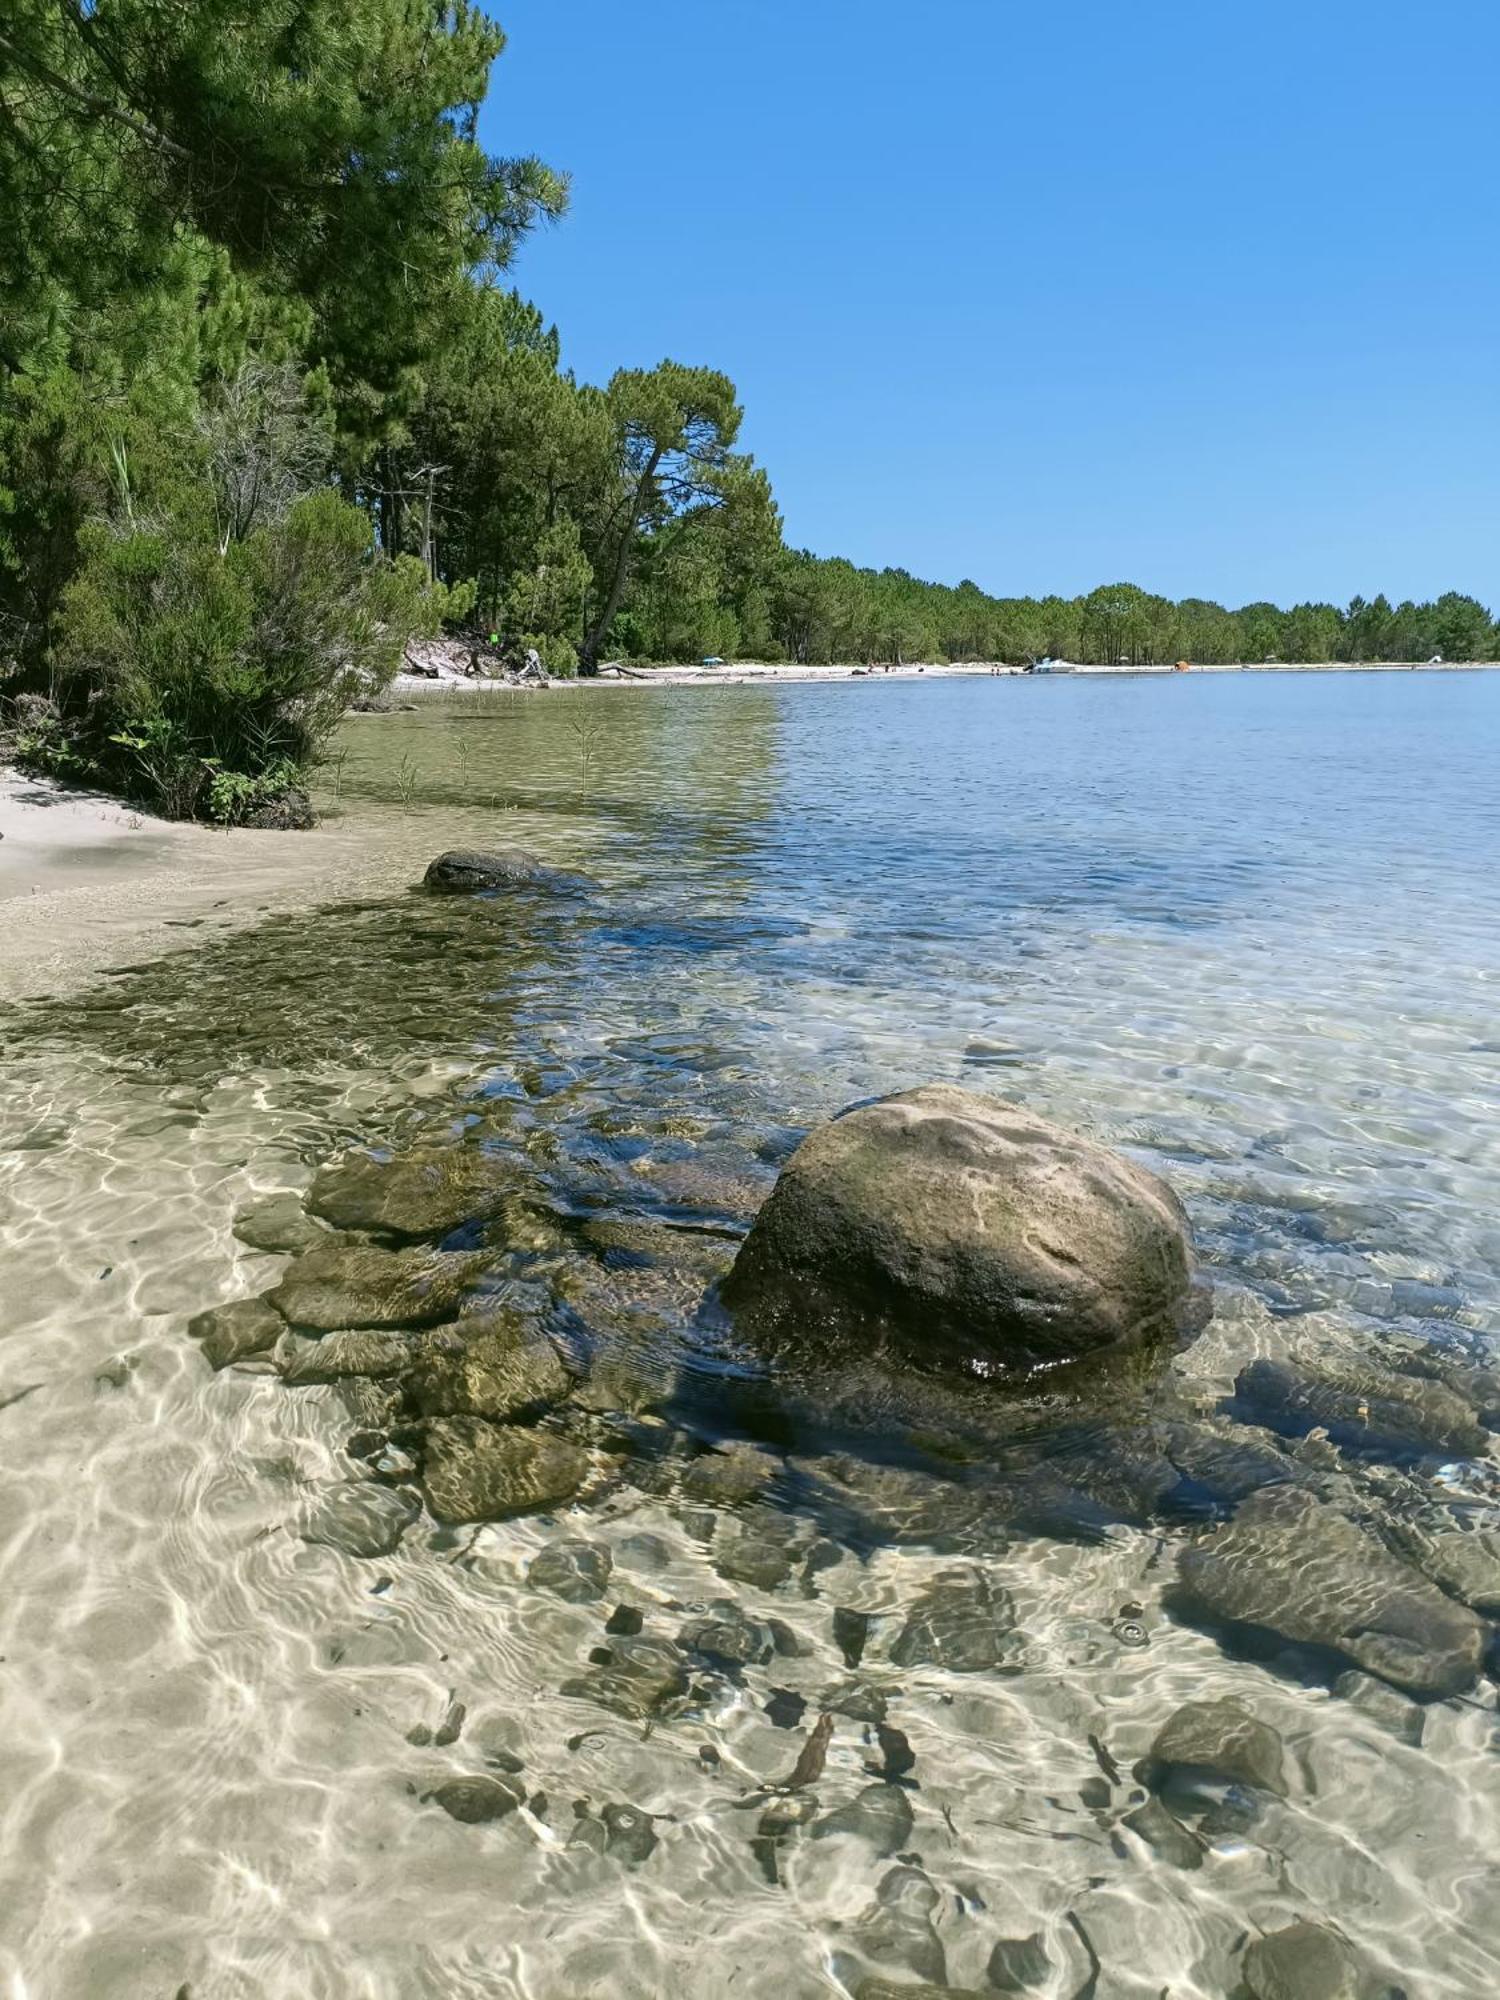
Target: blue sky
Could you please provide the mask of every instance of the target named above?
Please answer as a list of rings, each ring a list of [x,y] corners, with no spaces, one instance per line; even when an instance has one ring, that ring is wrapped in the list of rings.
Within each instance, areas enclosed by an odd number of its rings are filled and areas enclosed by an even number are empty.
[[[1239,601],[1466,590],[1500,602],[1500,164],[1494,144],[1500,6],[1486,0],[952,0],[490,0],[510,40],[493,79],[482,132],[496,152],[535,152],[574,176],[571,216],[523,249],[515,280],[562,328],[565,358],[585,380],[670,357],[725,368],[747,405],[744,445],[770,470],[793,544],[1012,594],[1072,593],[1123,578],[1166,593]]]

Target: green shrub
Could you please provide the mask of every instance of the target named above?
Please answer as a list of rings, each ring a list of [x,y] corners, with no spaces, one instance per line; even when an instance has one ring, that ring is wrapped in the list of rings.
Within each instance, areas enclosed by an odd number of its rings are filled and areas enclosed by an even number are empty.
[[[396,671],[408,640],[440,615],[420,562],[377,560],[365,516],[326,488],[298,500],[282,517],[223,547],[204,530],[208,509],[186,509],[163,527],[93,523],[84,530],[83,562],[63,601],[57,661],[65,733],[72,752],[99,779],[176,818],[203,814],[231,823],[284,790],[310,762],[356,699],[379,691]]]

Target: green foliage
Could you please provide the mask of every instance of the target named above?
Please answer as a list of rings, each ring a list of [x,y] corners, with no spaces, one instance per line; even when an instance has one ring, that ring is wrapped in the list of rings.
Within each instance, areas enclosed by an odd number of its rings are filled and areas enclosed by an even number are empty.
[[[1029,660],[1043,654],[1116,663],[1480,658],[1497,650],[1491,613],[1471,597],[1231,608],[1114,583],[1077,598],[1002,598],[786,549],[770,481],[738,447],[742,410],[727,376],[669,360],[592,388],[563,368],[558,332],[503,279],[520,241],[565,206],[566,184],[533,158],[491,158],[477,143],[477,111],[504,36],[471,0],[8,0],[0,35],[0,694],[26,697],[18,740],[35,765],[117,786],[173,812],[242,820],[291,787],[350,701],[377,697],[411,633],[476,619],[513,649],[535,648],[553,673],[592,672],[607,652],[651,660],[746,657],[803,661]]]
[[[101,779],[173,816],[242,817],[245,809],[286,786],[313,757],[355,699],[377,691],[396,672],[407,640],[431,618],[420,566],[374,562],[367,518],[326,488],[297,500],[282,518],[223,546],[203,532],[203,515],[144,530],[98,522],[85,531],[83,564],[64,596],[57,653],[57,683],[76,751]]]

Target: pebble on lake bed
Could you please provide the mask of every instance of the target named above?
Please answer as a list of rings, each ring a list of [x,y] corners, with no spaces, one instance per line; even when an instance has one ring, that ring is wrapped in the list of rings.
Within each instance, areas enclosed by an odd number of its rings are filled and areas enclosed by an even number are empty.
[[[507,1779],[484,1776],[451,1779],[435,1787],[428,1796],[452,1818],[466,1824],[484,1824],[506,1816],[519,1808],[525,1801],[524,1786]]]

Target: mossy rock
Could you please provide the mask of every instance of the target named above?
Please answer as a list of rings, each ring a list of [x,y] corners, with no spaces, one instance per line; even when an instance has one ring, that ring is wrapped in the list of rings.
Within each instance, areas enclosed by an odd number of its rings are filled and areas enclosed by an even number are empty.
[[[487,1253],[451,1254],[415,1249],[392,1251],[368,1245],[333,1242],[315,1249],[295,1260],[265,1297],[291,1326],[324,1331],[357,1328],[411,1328],[435,1325],[456,1316],[460,1306],[479,1284],[492,1262]]]
[[[424,1451],[424,1482],[429,1508],[440,1521],[455,1523],[499,1520],[547,1510],[573,1499],[588,1475],[590,1460],[581,1448],[548,1434],[502,1426],[469,1416],[438,1419],[427,1427]]]
[[[567,1399],[573,1380],[551,1341],[521,1314],[499,1312],[472,1323],[459,1322],[445,1343],[429,1342],[407,1381],[407,1395],[414,1412],[425,1417],[473,1416],[503,1423],[537,1415]]]
[[[440,1238],[470,1222],[489,1220],[518,1192],[535,1192],[537,1180],[523,1164],[497,1157],[476,1146],[455,1145],[386,1156],[357,1149],[321,1168],[308,1194],[306,1208],[336,1229],[378,1234],[400,1239]]]

